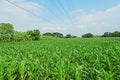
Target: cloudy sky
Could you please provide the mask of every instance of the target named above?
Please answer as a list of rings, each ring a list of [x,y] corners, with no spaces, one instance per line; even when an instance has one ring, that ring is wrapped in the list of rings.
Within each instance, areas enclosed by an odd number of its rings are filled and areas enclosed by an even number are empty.
[[[92,33],[97,35],[98,34],[103,34],[104,32],[115,31],[120,31],[120,0],[0,0],[0,23],[6,22],[9,23],[13,24],[15,30],[19,31],[23,31],[35,29],[38,29],[42,32],[40,33],[51,32],[60,32],[64,34],[71,33],[71,34],[79,36],[85,33],[91,32]]]

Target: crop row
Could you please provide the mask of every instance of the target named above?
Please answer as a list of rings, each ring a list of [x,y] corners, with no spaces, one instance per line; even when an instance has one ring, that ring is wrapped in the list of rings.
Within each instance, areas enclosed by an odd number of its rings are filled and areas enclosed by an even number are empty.
[[[8,43],[0,43],[0,80],[120,80],[120,39],[115,38],[117,39],[66,39],[50,40],[36,41]]]

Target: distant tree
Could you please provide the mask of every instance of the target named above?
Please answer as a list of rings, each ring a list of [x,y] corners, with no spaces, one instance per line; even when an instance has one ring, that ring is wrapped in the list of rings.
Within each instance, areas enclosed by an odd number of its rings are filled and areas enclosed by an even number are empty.
[[[104,37],[120,37],[120,32],[119,31],[115,31],[113,32],[106,32],[101,36]]]
[[[77,36],[71,36],[71,38],[77,38]]]
[[[13,36],[13,41],[25,41],[30,40],[30,39],[26,32],[15,32],[15,34]]]
[[[120,37],[120,32],[119,31],[115,31],[112,33],[112,37]]]
[[[7,41],[12,41],[13,35],[9,34],[0,34],[0,41],[6,42]]]
[[[74,36],[70,34],[68,34],[64,37],[67,38],[76,38],[78,36]]]
[[[64,37],[67,38],[71,38],[73,36],[70,34],[68,34]]]
[[[87,33],[81,36],[84,38],[90,38],[94,37],[92,33]]]
[[[45,33],[44,32],[43,36],[53,36],[53,34],[49,32]]]
[[[1,23],[0,26],[0,33],[3,34],[10,34],[14,32],[14,29],[12,24],[6,23]]]
[[[112,33],[110,32],[106,32],[101,36],[104,37],[112,37]]]
[[[14,30],[13,26],[11,25],[13,24],[5,23],[0,23],[0,41],[11,41],[13,36]]]
[[[39,40],[41,35],[39,30],[37,29],[35,29],[34,32],[34,40]]]
[[[58,32],[54,32],[53,35],[53,37],[59,38],[63,38],[63,34]]]
[[[31,30],[27,31],[27,34],[29,35],[29,39],[30,38],[33,40],[39,40],[40,38],[40,31],[37,29],[33,30],[34,31]]]

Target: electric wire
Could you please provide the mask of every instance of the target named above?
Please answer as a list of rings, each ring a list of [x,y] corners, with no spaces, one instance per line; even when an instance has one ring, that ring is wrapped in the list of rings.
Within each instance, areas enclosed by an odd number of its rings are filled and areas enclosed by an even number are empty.
[[[67,12],[61,1],[62,0],[58,0],[58,2],[63,10],[65,14],[68,18],[68,19],[72,25],[73,22]]]
[[[14,3],[8,0],[5,0],[8,2],[18,8],[25,11],[38,18],[39,17],[44,20],[54,25],[56,25],[56,24],[52,22],[47,19],[42,17],[43,16],[39,16],[34,13],[33,13],[29,10],[17,5]]]
[[[51,13],[52,13],[53,16],[57,19],[58,19],[58,16],[54,13],[56,12],[54,12],[50,9],[47,10]],[[40,0],[37,1],[44,7],[46,7],[46,5]]]
[[[71,4],[71,0],[66,0],[66,2],[70,11],[72,11]]]

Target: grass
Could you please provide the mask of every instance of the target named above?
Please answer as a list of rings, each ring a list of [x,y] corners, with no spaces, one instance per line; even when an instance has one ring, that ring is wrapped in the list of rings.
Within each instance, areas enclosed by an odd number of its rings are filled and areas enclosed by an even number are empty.
[[[34,41],[24,42],[4,43],[0,43],[0,80],[120,80],[120,39],[118,38],[111,38],[101,39],[97,38],[99,39],[61,39]]]

